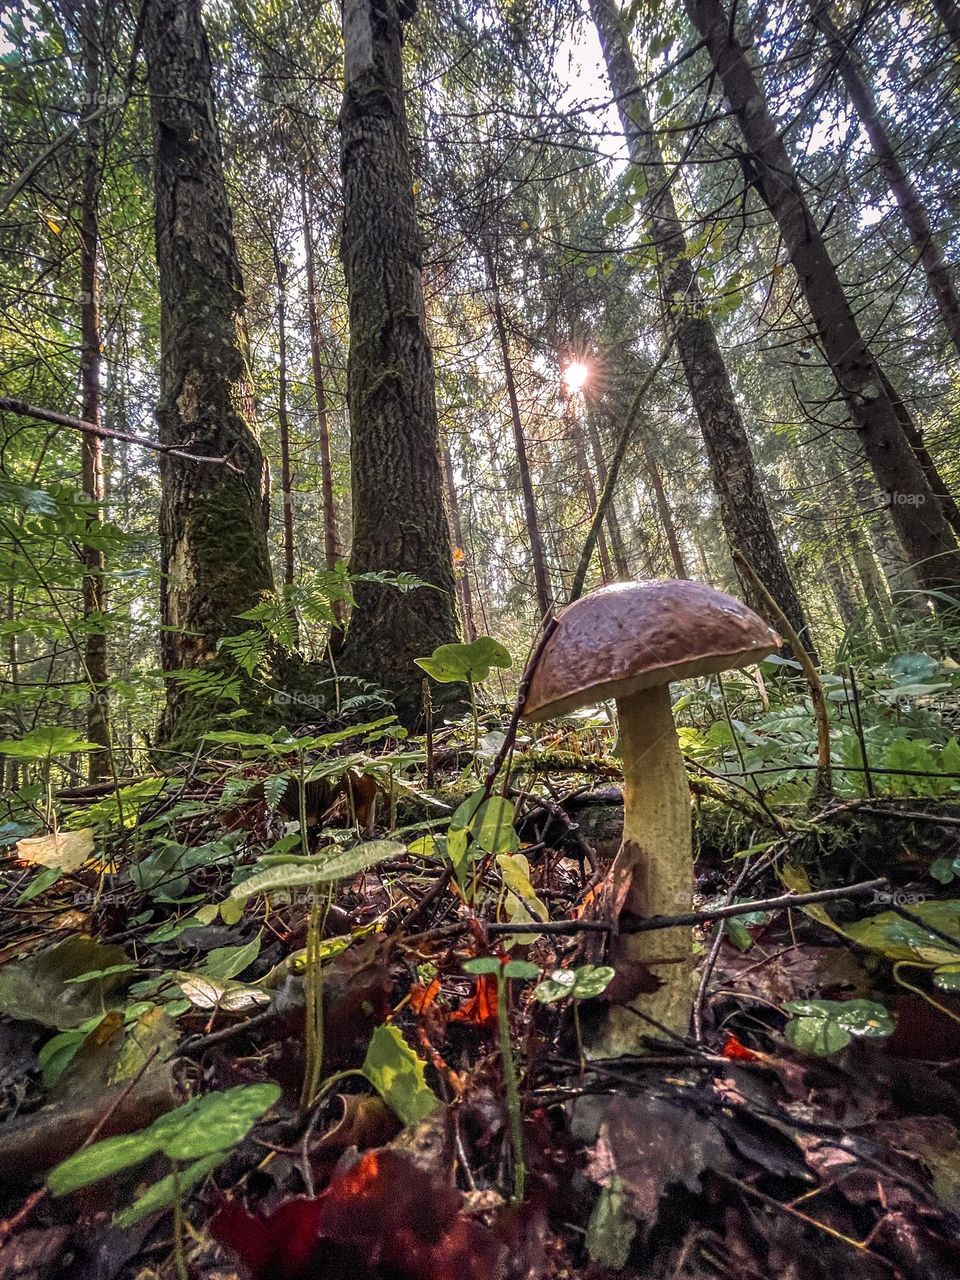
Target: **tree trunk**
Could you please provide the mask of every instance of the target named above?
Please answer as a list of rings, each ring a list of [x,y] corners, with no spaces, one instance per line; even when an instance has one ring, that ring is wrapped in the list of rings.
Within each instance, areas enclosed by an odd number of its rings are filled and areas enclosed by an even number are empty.
[[[553,608],[553,596],[536,506],[508,339],[501,302],[498,279],[492,252],[485,246],[483,255],[491,291],[493,320],[503,363],[504,379],[508,394],[525,518],[530,545],[538,609],[541,618],[545,618]]]
[[[955,0],[933,0],[933,6],[955,47],[958,56],[960,56],[960,7]]]
[[[597,492],[587,455],[582,427],[574,414],[568,408],[567,417],[567,426],[576,457],[576,464],[589,513],[592,518],[596,510],[597,502]],[[602,581],[606,585],[615,579],[606,539],[601,528],[597,536],[597,550],[601,568]]]
[[[750,152],[746,158],[754,184],[778,224],[826,354],[879,485],[891,503],[891,515],[905,551],[925,589],[944,593],[953,603],[960,598],[960,553],[941,505],[905,434],[889,385],[859,329],[820,230],[753,71],[721,0],[685,0],[686,10],[706,46]],[[942,609],[944,599],[934,601]]]
[[[451,533],[455,545],[454,556],[459,549],[463,559],[458,561],[457,588],[467,640],[472,642],[478,635],[475,618],[469,572],[469,566],[466,555],[459,504],[449,443],[444,439],[441,447],[445,487],[450,519]]]
[[[222,154],[216,119],[211,62],[198,0],[146,0],[144,35],[154,141],[157,252],[161,313],[161,382],[158,415],[160,441],[210,456],[229,456],[230,465],[199,464],[161,456],[161,656],[166,673],[213,662],[220,637],[245,629],[237,615],[256,604],[273,585],[267,544],[268,472],[254,432],[254,403],[244,316],[244,295],[224,181]],[[168,741],[177,727],[187,729],[185,688],[170,679],[160,736]],[[210,704],[194,703],[189,718],[202,717]]]
[[[80,221],[81,330],[81,419],[99,425],[101,420],[101,350],[98,266],[99,236],[98,206],[101,177],[102,131],[98,120],[88,123],[85,134]],[[87,754],[89,782],[94,783],[110,777],[111,721],[107,683],[109,675],[106,633],[107,599],[104,552],[95,543],[83,545],[82,608],[87,630],[84,642],[84,673],[88,683],[86,730],[88,739],[103,749]],[[87,0],[79,21],[84,71],[86,114],[94,111],[100,99],[100,36],[98,28],[99,6],[97,0]],[[88,526],[95,535],[102,524],[105,488],[102,440],[85,432],[81,439],[81,466],[83,495],[97,507],[88,518]]]
[[[647,191],[644,202],[657,257],[661,292],[668,327],[673,330],[708,455],[725,533],[731,547],[742,553],[812,653],[812,645],[802,607],[777,539],[751,449],[712,322],[707,314],[670,189],[670,179],[657,145],[633,55],[614,0],[589,0],[632,161],[647,177]],[[762,614],[766,606],[746,576],[740,578],[744,598]]]
[[[311,362],[315,394],[321,474],[322,501],[324,524],[324,547],[325,567],[331,571],[341,557],[336,506],[334,495],[328,412],[322,360],[323,343],[318,310],[315,259],[311,214],[305,179],[301,176],[301,210],[305,256],[307,305],[310,336]],[[343,622],[342,610],[335,610],[336,616]]]
[[[854,565],[881,644],[888,644],[892,638],[890,611],[890,601],[886,591],[883,579],[871,548],[860,528],[853,526],[848,529],[847,538]]]
[[[831,17],[828,0],[809,0],[814,22],[826,38],[831,54],[891,191],[897,201],[902,218],[933,297],[956,350],[960,355],[960,301],[941,249],[935,237],[925,208],[918,191],[898,156],[871,89],[863,76],[847,40],[840,35]]]
[[[280,256],[278,246],[273,244],[274,265],[277,284],[278,371],[278,420],[281,461],[281,490],[283,514],[283,580],[285,585],[292,586],[295,578],[294,530],[288,401],[288,381],[286,319],[286,282],[287,268]]]
[[[618,580],[628,580],[631,575],[627,554],[616,508],[616,500],[612,499],[607,510],[606,519],[616,576]],[[607,465],[600,436],[595,419],[595,415],[588,402],[586,414],[588,435],[598,479],[601,489],[605,486],[607,475]]]
[[[432,353],[427,331],[421,276],[421,247],[416,218],[402,77],[402,24],[410,12],[393,0],[344,0],[345,88],[340,120],[344,207],[341,252],[348,292],[350,336],[347,378],[351,436],[353,539],[351,573],[407,572],[432,585],[405,592],[374,582],[358,583],[355,606],[338,665],[341,672],[371,680],[389,693],[403,718],[412,722],[421,708],[421,672],[413,660],[458,639],[450,532],[444,508]],[[437,686],[457,697],[456,686]]]
[[[640,436],[646,472],[653,490],[660,523],[665,534],[675,575],[679,578],[689,577],[685,564],[676,527],[658,463],[649,443],[645,429],[641,427]]]

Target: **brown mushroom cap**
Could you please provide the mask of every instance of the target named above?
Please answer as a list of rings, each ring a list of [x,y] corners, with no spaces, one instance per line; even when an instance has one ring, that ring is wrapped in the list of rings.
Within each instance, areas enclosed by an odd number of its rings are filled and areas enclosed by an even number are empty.
[[[612,697],[623,697],[657,685],[748,665],[778,649],[782,642],[776,632],[744,603],[697,581],[670,579],[615,584],[586,595],[564,609],[534,671],[523,710],[524,720],[539,721]]]

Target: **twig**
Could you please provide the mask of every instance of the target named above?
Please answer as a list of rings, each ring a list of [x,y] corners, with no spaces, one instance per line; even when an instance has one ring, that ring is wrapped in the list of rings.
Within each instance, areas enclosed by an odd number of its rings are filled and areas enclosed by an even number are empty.
[[[698,1043],[702,1042],[702,1026],[703,1008],[708,985],[719,955],[725,932],[725,928],[721,925],[714,938],[703,969],[693,1011],[693,1035]],[[744,862],[737,879],[727,892],[724,905],[730,906],[746,878],[752,864],[748,857]]]
[[[195,455],[173,446],[135,434],[113,430],[63,413],[34,406],[22,401],[6,397],[0,397],[0,410],[65,427],[105,439],[116,440],[137,445],[170,457],[175,457],[194,462],[221,465],[239,474],[243,474],[243,469],[235,465],[228,456]]]
[[[759,911],[786,910],[815,903],[847,899],[861,899],[882,891],[889,891],[889,882],[885,877],[855,884],[801,894],[791,893],[737,904],[723,905],[701,911],[670,915],[660,915],[641,920],[621,919],[618,926],[619,933],[639,933],[686,925],[694,926]],[[459,920],[429,932],[431,938],[467,931],[480,923],[489,934],[533,934],[572,935],[581,932],[610,932],[613,927],[608,921],[584,919],[540,922],[484,922],[472,918]]]
[[[632,401],[608,466],[607,476],[597,503],[569,594],[568,602],[572,603],[581,596],[603,521],[610,506],[630,440],[642,411],[647,392],[668,359],[674,340],[672,335],[666,343],[660,355],[640,385]]]

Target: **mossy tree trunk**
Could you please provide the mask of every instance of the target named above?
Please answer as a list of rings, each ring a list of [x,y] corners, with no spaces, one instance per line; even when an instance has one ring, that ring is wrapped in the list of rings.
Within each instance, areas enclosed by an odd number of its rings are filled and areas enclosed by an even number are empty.
[[[161,459],[161,653],[165,672],[213,662],[220,638],[245,629],[237,615],[255,604],[273,585],[267,543],[268,471],[254,432],[254,403],[244,317],[244,293],[225,188],[220,138],[216,121],[211,64],[199,0],[147,0],[144,33],[153,130],[156,207],[156,241],[161,307],[161,388],[157,414],[161,441],[200,455],[229,458],[229,465]],[[181,685],[171,680],[160,736],[168,741],[174,734],[189,702]]]
[[[403,719],[414,721],[420,704],[422,673],[413,660],[459,638],[450,534],[444,506],[432,351],[427,330],[421,278],[421,246],[416,218],[402,77],[402,26],[412,11],[391,0],[346,0],[344,5],[345,89],[340,121],[344,209],[341,253],[348,290],[350,338],[347,381],[351,436],[353,535],[350,569],[355,574],[385,571],[409,573],[432,585],[406,592],[374,583],[358,583],[356,601],[338,664],[339,672],[373,681],[392,696]]]

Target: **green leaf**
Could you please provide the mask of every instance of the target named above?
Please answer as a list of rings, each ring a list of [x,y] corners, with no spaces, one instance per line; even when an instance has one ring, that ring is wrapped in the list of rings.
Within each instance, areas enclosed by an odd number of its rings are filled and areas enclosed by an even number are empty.
[[[586,1235],[586,1245],[591,1259],[604,1267],[620,1271],[626,1266],[638,1225],[636,1219],[631,1215],[629,1196],[620,1177],[613,1175],[608,1186],[603,1187],[588,1223]]]
[[[148,1129],[136,1134],[116,1136],[102,1140],[74,1154],[53,1169],[47,1177],[47,1186],[52,1196],[60,1196],[82,1188],[142,1162],[157,1150],[157,1144]]]
[[[540,967],[531,962],[519,960],[510,960],[503,968],[504,978],[518,980],[531,980],[540,976]]]
[[[426,1063],[409,1046],[395,1026],[380,1026],[375,1031],[368,1048],[362,1072],[384,1100],[395,1112],[405,1126],[417,1125],[439,1105],[439,1099],[426,1083],[425,1074]]]
[[[843,1002],[824,1000],[795,1001],[786,1003],[783,1008],[796,1016],[787,1024],[785,1032],[788,1042],[799,1051],[816,1056],[828,1056],[846,1047],[853,1037],[884,1037],[892,1034],[896,1026],[890,1014],[883,1005],[868,1000],[859,999]]]
[[[492,797],[480,805],[469,824],[469,828],[474,840],[481,849],[490,854],[504,854],[513,852],[519,848],[519,838],[513,826],[514,812],[514,804],[502,797]]]
[[[549,977],[541,981],[534,990],[534,996],[540,1003],[549,1004],[572,995],[576,980],[576,975],[574,969],[555,969]]]
[[[321,854],[307,861],[302,858],[299,862],[268,866],[263,870],[256,872],[231,890],[231,899],[242,899],[280,889],[290,889],[318,883],[325,883],[350,877],[383,861],[406,852],[406,846],[399,841],[379,840],[363,843],[351,849],[337,851],[331,854]]]
[[[197,1159],[219,1151],[229,1150],[246,1137],[258,1119],[278,1101],[282,1092],[279,1086],[271,1083],[236,1086],[222,1092],[209,1094],[193,1099],[184,1106],[159,1118],[147,1130],[156,1140],[157,1148],[173,1160],[184,1161]]]
[[[197,972],[225,981],[235,978],[255,960],[259,954],[261,945],[260,937],[256,936],[248,944],[218,948],[211,950]]]
[[[956,962],[960,957],[960,901],[945,901],[917,903],[910,908],[912,913],[946,933],[958,937],[958,944],[955,950],[937,936],[915,923],[889,911],[845,926],[844,933],[865,948],[877,952],[892,962],[909,961],[935,966]]]
[[[416,663],[434,679],[441,683],[468,682],[479,683],[488,677],[491,667],[509,668],[512,664],[512,657],[504,646],[488,636],[481,636],[469,644],[449,644],[439,646],[430,657],[415,659]]]
[[[99,750],[98,744],[85,741],[75,730],[58,726],[47,726],[34,729],[19,739],[15,740],[0,741],[0,754],[23,760],[44,761],[78,752],[85,752]]]
[[[952,992],[960,991],[960,963],[953,963],[942,966],[933,972],[933,982],[941,990]]]
[[[615,976],[615,970],[609,966],[596,966],[587,964],[575,969],[575,982],[572,993],[575,998],[581,1000],[596,998],[604,992]]]
[[[479,975],[499,973],[502,967],[500,960],[495,957],[476,957],[465,962],[462,966],[463,971],[470,974]]]
[[[218,1151],[179,1170],[178,1175],[170,1174],[161,1179],[140,1196],[126,1209],[115,1216],[114,1224],[123,1230],[132,1227],[152,1213],[173,1207],[179,1197],[185,1197],[188,1192],[221,1164],[228,1153],[224,1151]]]

